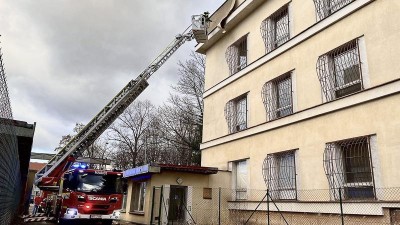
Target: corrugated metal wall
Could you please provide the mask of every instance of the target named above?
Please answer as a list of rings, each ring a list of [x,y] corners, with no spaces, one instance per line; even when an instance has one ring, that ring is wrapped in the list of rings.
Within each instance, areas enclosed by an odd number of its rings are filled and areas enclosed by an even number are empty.
[[[17,136],[14,128],[11,123],[13,118],[8,91],[2,55],[0,47],[0,207],[0,225],[6,225],[10,224],[17,211],[20,198],[20,190],[21,186],[20,175],[20,169],[18,153]]]

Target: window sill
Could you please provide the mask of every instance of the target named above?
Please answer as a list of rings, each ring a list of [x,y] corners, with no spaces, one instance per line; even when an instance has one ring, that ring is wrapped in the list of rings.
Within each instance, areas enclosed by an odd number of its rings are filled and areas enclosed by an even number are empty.
[[[352,81],[348,83],[341,85],[336,86],[334,89],[336,91],[344,89],[348,87],[350,87],[354,85],[359,84],[361,83],[361,79],[357,79],[359,80]]]
[[[131,214],[140,216],[144,216],[145,215],[144,211],[132,211],[128,213]]]
[[[292,111],[291,113],[286,115],[280,116],[276,116],[273,118],[269,119],[268,118],[266,122],[270,122],[284,118],[290,116],[294,114],[295,112]],[[273,113],[275,112],[270,112]]]
[[[365,187],[369,187],[373,186],[373,182],[369,181],[365,181],[367,182],[355,182],[349,183],[351,182],[343,184],[344,187],[352,187],[357,188],[357,187],[361,188]]]
[[[332,102],[338,100],[351,96],[357,94],[366,90],[366,89],[361,88],[363,89],[359,90],[358,90],[347,94],[342,96],[336,96],[336,92],[338,91],[335,91],[335,94],[334,99],[328,101],[325,99],[323,100],[323,104],[326,103]]]

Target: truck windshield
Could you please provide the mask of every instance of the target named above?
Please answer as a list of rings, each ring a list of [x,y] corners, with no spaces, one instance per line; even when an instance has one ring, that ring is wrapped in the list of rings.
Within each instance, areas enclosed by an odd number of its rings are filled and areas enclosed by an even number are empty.
[[[97,174],[79,173],[72,173],[74,174],[69,174],[65,176],[64,183],[64,188],[67,189],[67,188],[71,190],[89,193],[115,194],[119,194],[122,193],[122,180],[121,176],[113,175],[101,175]]]

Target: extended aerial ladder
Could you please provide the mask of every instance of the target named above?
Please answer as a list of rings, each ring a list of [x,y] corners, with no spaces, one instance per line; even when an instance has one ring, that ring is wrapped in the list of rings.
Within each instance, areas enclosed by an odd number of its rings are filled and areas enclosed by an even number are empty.
[[[204,42],[207,37],[207,29],[209,21],[208,16],[208,12],[204,14],[192,17],[192,29],[189,27],[182,33],[177,36],[157,58],[153,60],[150,64],[137,78],[130,81],[104,108],[77,134],[50,160],[45,167],[38,171],[35,177],[35,184],[40,188],[44,190],[57,190],[59,180],[63,173],[68,170],[77,157],[81,156],[84,151],[105,131],[126,108],[142,93],[149,84],[147,81],[184,43],[195,38],[197,42]]]

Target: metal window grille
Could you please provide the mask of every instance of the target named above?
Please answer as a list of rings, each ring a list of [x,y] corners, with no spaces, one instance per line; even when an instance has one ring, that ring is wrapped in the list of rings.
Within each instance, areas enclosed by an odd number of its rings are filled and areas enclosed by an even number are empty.
[[[341,9],[355,0],[314,0],[314,4],[316,9],[317,17],[317,19],[318,21],[323,19],[329,16],[335,12]]]
[[[225,55],[228,66],[229,67],[230,75],[232,75],[243,69],[247,66],[247,35],[246,35],[227,48]]]
[[[296,178],[295,155],[295,150],[272,154],[268,154],[263,163],[263,174],[264,180],[266,184],[270,194],[273,199],[282,199],[280,200],[289,199],[297,199],[296,184]]]
[[[331,191],[331,198],[338,200],[340,193],[346,199],[371,199],[375,198],[375,193],[371,155],[370,136],[365,136],[361,137],[355,138],[328,143],[327,142],[324,154],[324,167]]]
[[[361,67],[360,57],[357,38],[319,57],[317,63],[316,70],[317,68],[317,73],[326,102],[363,90]]]
[[[229,133],[234,133],[243,130],[247,128],[247,95],[242,95],[226,103],[225,108],[225,117],[228,125]]]
[[[266,53],[268,53],[280,46],[286,42],[290,39],[289,24],[289,16],[288,5],[286,5],[280,9],[269,17],[262,21],[260,28],[261,33],[266,49]]]
[[[267,114],[267,121],[275,119],[292,114],[293,113],[292,94],[292,84],[291,73],[287,73],[279,77],[264,84],[262,91],[262,97],[263,101]]]

